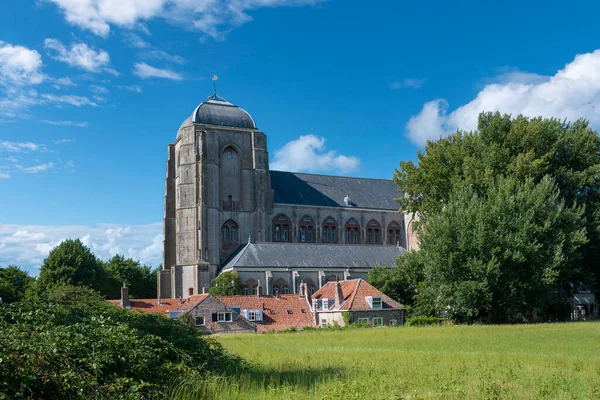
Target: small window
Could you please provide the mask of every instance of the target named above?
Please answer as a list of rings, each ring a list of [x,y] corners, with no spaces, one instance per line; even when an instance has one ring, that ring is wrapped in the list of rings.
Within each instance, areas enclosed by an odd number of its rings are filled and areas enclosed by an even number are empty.
[[[228,209],[232,209],[233,202],[232,201],[232,195],[229,195],[228,198]]]
[[[326,319],[321,319],[320,327],[322,328],[326,328],[328,326],[327,321]]]
[[[376,327],[383,326],[383,318],[381,317],[375,317],[377,318],[373,318],[373,326]]]
[[[232,320],[232,313],[230,312],[220,312],[218,313],[217,314],[217,322],[231,322]]]
[[[289,290],[288,285],[283,285],[283,294],[289,294]]]
[[[274,309],[270,309],[269,311],[271,315],[275,315],[276,313]]]
[[[257,295],[258,291],[258,286],[256,285],[255,284],[252,288],[252,295]]]
[[[358,318],[357,322],[360,323],[368,324],[369,322],[369,318]]]
[[[227,158],[230,159],[232,158],[232,153],[231,151],[227,151]]]
[[[301,309],[301,313],[306,314],[307,313],[306,309]]]
[[[229,231],[228,227],[223,227],[222,230],[222,237],[224,242],[230,241],[229,240]]]
[[[257,315],[256,311],[249,311],[248,314],[248,320],[251,321],[256,321],[257,319]]]
[[[323,299],[322,305],[322,309],[325,310],[329,310],[329,300],[325,298],[326,299]]]
[[[204,316],[199,316],[195,317],[195,326],[205,326],[205,320]]]
[[[288,309],[287,312],[289,314],[293,314],[293,310]]]
[[[244,286],[244,290],[243,292],[245,296],[248,296],[249,294],[249,290],[248,286]]]
[[[231,241],[233,242],[237,242],[237,228],[233,226],[232,228],[231,226]]]
[[[371,307],[374,309],[381,309],[382,307],[382,301],[381,297],[373,297],[372,302],[373,306]]]

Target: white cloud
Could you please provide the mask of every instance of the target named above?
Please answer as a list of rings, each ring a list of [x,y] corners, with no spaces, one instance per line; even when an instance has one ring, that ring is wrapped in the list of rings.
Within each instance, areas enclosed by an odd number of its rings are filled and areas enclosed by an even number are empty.
[[[37,151],[41,150],[43,146],[30,142],[19,142],[1,141],[0,139],[0,151],[17,152]]]
[[[97,35],[105,37],[110,33],[110,24],[121,26],[132,27],[140,20],[144,20],[152,18],[160,12],[166,0],[54,0],[47,0],[57,5],[63,12],[67,21],[72,24],[91,31]]]
[[[130,47],[135,48],[142,49],[150,47],[150,43],[146,41],[138,35],[135,34],[130,32],[127,32],[123,33],[123,41]]]
[[[44,79],[44,75],[41,73],[42,63],[41,55],[37,51],[21,46],[15,46],[0,40],[0,85],[29,85],[41,83]]]
[[[588,119],[594,127],[600,127],[600,49],[593,52],[577,55],[574,60],[550,77],[527,73],[512,73],[502,75],[497,83],[486,85],[473,100],[449,113],[446,101],[438,99],[425,104],[421,112],[411,118],[406,127],[408,137],[416,144],[423,145],[428,140],[435,140],[459,129],[470,131],[476,129],[479,112],[497,111],[515,116],[521,114],[531,117],[554,117],[573,121],[582,117]]]
[[[75,141],[72,139],[57,139],[52,141],[54,142],[52,143],[57,144],[65,144],[72,143]]]
[[[108,94],[109,92],[109,90],[103,87],[95,85],[90,85],[90,89],[93,93],[100,94]]]
[[[142,92],[142,87],[138,85],[120,86],[121,85],[117,86],[120,90],[124,90],[140,93]]]
[[[107,69],[110,62],[110,56],[106,51],[102,50],[97,51],[88,47],[85,43],[80,43],[72,44],[69,50],[59,40],[55,39],[47,38],[44,42],[44,48],[54,51],[52,57],[58,60],[66,63],[72,67],[79,68],[91,72],[97,73]],[[112,73],[113,69],[108,71]]]
[[[395,81],[390,84],[390,88],[393,90],[404,89],[404,88],[415,89],[419,89],[425,83],[427,79],[426,78],[418,79],[411,78],[407,78],[400,81]]]
[[[122,254],[148,264],[157,266],[161,263],[162,253],[162,223],[126,226],[111,224],[100,224],[91,226],[81,225],[48,226],[0,224],[0,266],[5,266],[13,264],[26,268],[35,275],[43,261],[47,257],[50,250],[66,239],[80,239],[87,246],[100,258],[106,261],[116,254]]]
[[[41,164],[29,167],[24,167],[20,165],[15,165],[15,168],[21,171],[26,173],[35,174],[46,171],[53,167],[55,165],[52,163],[49,163],[45,164]]]
[[[151,66],[145,63],[135,63],[134,68],[134,74],[139,77],[143,79],[154,78],[160,78],[174,80],[178,81],[183,79],[182,75],[176,72],[166,69],[159,69]]]
[[[10,179],[10,175],[9,174],[0,172],[0,179]]]
[[[183,57],[175,55],[172,55],[166,52],[159,50],[153,50],[145,53],[145,56],[150,58],[167,61],[168,62],[180,64],[184,64],[186,61]]]
[[[66,121],[57,121],[45,120],[41,120],[40,122],[51,125],[63,126],[82,127],[86,127],[88,126],[88,122],[84,122]]]
[[[86,97],[71,95],[62,95],[60,96],[47,94],[43,94],[41,97],[51,102],[69,104],[74,106],[79,107],[86,105],[89,105],[94,107],[98,105]]]
[[[325,138],[312,135],[306,135],[289,142],[280,149],[275,152],[274,159],[270,166],[273,170],[320,172],[336,171],[342,173],[347,173],[357,169],[359,165],[359,159],[352,156],[339,155],[334,151],[325,151]]]
[[[233,27],[238,26],[251,20],[248,12],[255,9],[269,7],[314,5],[327,0],[168,0],[45,0],[55,4],[60,8],[68,22],[90,31],[97,35],[105,37],[109,34],[111,25],[123,26],[143,30],[144,25],[139,23],[155,17],[161,17],[172,23],[194,28],[214,38],[222,38],[225,33]]]

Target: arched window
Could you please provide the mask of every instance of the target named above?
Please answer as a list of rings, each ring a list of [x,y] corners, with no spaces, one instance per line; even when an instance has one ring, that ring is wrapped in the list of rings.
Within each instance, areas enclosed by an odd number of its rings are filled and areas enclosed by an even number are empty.
[[[316,285],[312,284],[311,286],[310,284],[310,292],[312,296],[316,291]]]
[[[238,227],[236,223],[232,220],[228,220],[223,224],[222,231],[222,239],[223,243],[238,243]]]
[[[281,291],[279,285],[275,284],[273,286],[273,291],[272,289],[273,295],[277,295],[281,293]]]
[[[291,221],[287,215],[283,214],[279,214],[273,218],[273,224],[272,222],[273,231],[272,229],[273,235],[273,242],[289,242],[291,233]]]
[[[283,285],[283,294],[289,294],[289,289],[288,285]]]
[[[322,243],[337,243],[337,221],[333,217],[329,216],[323,220],[322,227]]]
[[[252,288],[252,295],[257,295],[258,291],[258,286],[256,285],[255,284]]]
[[[250,291],[248,286],[244,286],[244,292],[243,292],[245,296],[248,296]]]
[[[241,186],[241,171],[242,167],[240,154],[231,146],[227,146],[221,155],[220,164],[220,180],[221,192],[222,208],[228,210],[239,210],[240,206],[241,194],[240,190]]]
[[[315,224],[313,218],[305,214],[300,220],[298,226],[298,242],[303,243],[314,243],[315,239]]]
[[[380,244],[382,240],[381,239],[381,227],[378,221],[377,221],[373,219],[368,222],[367,227],[367,243],[370,244]]]
[[[403,241],[401,235],[401,225],[396,221],[391,221],[388,225],[387,232],[388,230],[388,244],[391,245],[402,245]]]
[[[350,218],[345,225],[345,239],[346,244],[358,244],[360,241],[360,226],[358,222],[354,218]]]

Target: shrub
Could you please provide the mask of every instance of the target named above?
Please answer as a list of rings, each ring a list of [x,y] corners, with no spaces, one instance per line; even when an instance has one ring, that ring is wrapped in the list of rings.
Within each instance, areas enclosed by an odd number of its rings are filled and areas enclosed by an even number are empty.
[[[219,344],[201,335],[198,330],[187,325],[184,321],[170,320],[161,316],[136,313],[116,307],[94,296],[87,288],[66,288],[52,292],[54,299],[36,303],[16,303],[0,307],[0,335],[2,342],[0,349],[0,398],[43,398],[58,399],[124,397],[129,399],[163,395],[173,381],[183,376],[196,376],[208,372],[222,372],[239,365],[238,359],[227,356]],[[77,297],[88,299],[79,305],[74,304]],[[86,290],[90,296],[85,296]]]

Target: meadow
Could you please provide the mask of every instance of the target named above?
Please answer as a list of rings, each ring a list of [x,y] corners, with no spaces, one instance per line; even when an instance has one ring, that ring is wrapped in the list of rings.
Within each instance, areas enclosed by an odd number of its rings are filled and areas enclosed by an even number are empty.
[[[222,399],[504,399],[600,399],[600,321],[556,324],[488,326],[388,327],[339,330],[318,330],[292,333],[224,335],[216,338],[229,352],[239,355],[250,363],[251,369],[229,377],[209,377],[183,383],[174,389],[171,398]]]

